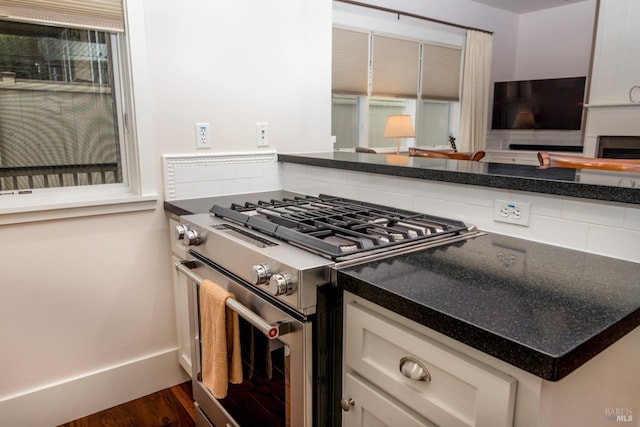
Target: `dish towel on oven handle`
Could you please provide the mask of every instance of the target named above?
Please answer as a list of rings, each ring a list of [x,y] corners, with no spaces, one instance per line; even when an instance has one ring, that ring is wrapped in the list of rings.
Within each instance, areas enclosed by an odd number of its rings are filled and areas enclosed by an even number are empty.
[[[221,399],[226,397],[228,389],[228,383],[239,384],[243,382],[238,314],[226,307],[226,300],[235,296],[210,280],[205,279],[200,284],[200,319],[202,358],[202,382],[216,398]]]

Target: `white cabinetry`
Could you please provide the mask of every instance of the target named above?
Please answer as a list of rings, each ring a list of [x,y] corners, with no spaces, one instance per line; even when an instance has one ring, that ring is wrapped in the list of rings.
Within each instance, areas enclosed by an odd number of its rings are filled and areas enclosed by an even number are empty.
[[[640,103],[640,0],[601,0],[598,18],[590,88],[589,107],[612,105],[629,105],[633,103]]]
[[[616,424],[620,413],[637,423],[640,401],[640,326],[569,375],[557,382],[549,382],[495,358],[348,292],[344,294],[343,405],[349,409],[343,413],[343,427],[412,427],[418,425],[497,427],[547,427],[566,426],[599,427]],[[399,369],[400,359],[410,356],[429,370],[431,381],[417,381],[404,377]]]
[[[486,156],[482,162],[489,163],[517,164],[524,165],[531,165],[538,166],[539,162],[537,156],[537,152],[519,152],[507,150],[496,150],[492,151],[486,150]]]
[[[183,369],[191,376],[192,369],[191,360],[191,352],[193,343],[190,338],[189,327],[188,298],[188,285],[186,277],[173,268],[173,278],[177,337],[179,362]],[[174,217],[170,217],[169,222],[169,228],[172,251],[172,263],[178,262],[186,258],[186,249],[177,238],[175,231],[177,225],[179,225],[178,219]]]
[[[344,384],[343,395],[347,402],[352,401],[348,411],[344,411],[343,422],[344,427],[359,426],[414,426],[437,425],[457,427],[480,426],[505,427],[513,425],[516,385],[516,379],[404,326],[380,313],[354,301],[346,304],[345,311]]]

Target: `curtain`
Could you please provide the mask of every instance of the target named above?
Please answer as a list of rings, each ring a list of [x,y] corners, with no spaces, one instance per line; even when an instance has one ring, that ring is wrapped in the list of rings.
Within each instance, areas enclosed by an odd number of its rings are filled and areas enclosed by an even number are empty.
[[[458,146],[458,151],[473,151],[484,150],[486,145],[489,99],[490,80],[492,56],[492,34],[473,30],[467,30],[462,90],[460,135]]]

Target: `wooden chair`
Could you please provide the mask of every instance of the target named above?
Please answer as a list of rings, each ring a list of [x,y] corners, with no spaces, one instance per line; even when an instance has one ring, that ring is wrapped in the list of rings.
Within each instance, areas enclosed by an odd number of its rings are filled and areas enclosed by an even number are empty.
[[[409,150],[409,156],[418,157],[439,158],[443,159],[466,160],[479,161],[486,156],[484,151],[468,152],[453,152],[437,151],[422,149],[415,148],[411,147]]]
[[[540,164],[541,169],[557,167],[579,169],[592,169],[613,171],[634,172],[640,172],[640,160],[632,159],[623,159],[597,158],[554,154],[547,152],[538,152],[537,156]]]

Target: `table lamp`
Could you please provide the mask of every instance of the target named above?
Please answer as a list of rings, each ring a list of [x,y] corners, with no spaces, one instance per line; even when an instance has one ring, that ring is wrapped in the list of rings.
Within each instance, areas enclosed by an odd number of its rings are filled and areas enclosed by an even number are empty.
[[[396,154],[399,154],[400,148],[400,138],[415,137],[415,134],[410,115],[392,115],[388,116],[384,132],[383,137],[388,138],[396,138]]]

